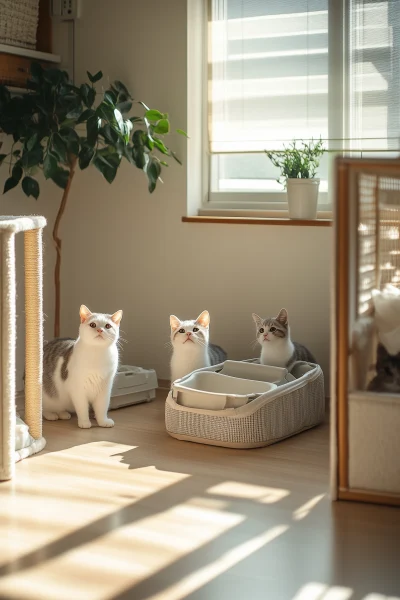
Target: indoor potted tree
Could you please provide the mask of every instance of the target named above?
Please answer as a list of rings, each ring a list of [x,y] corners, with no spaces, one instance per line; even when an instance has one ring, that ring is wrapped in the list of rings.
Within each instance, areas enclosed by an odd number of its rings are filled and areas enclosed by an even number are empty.
[[[315,177],[316,172],[319,165],[319,159],[325,151],[322,140],[316,141],[312,140],[308,143],[301,141],[301,147],[297,147],[295,139],[288,148],[284,147],[284,150],[272,152],[265,151],[272,163],[281,170],[281,176],[277,181],[285,185],[287,192],[289,212],[289,218],[296,219],[312,220],[317,218],[318,193],[320,180]]]
[[[103,76],[101,71],[93,75],[88,72],[88,81],[78,87],[70,81],[67,72],[55,68],[44,70],[38,62],[31,65],[31,78],[28,82],[29,93],[18,96],[12,95],[6,86],[0,84],[0,131],[13,138],[8,154],[0,154],[0,165],[7,165],[9,175],[5,182],[3,194],[20,184],[24,193],[37,199],[40,192],[38,174],[42,172],[46,179],[51,179],[63,192],[53,230],[53,239],[57,256],[54,276],[55,286],[55,312],[54,335],[59,338],[61,297],[60,288],[61,251],[62,246],[59,231],[61,220],[67,204],[75,171],[94,165],[109,184],[113,182],[123,159],[144,172],[147,177],[149,193],[153,193],[160,178],[162,166],[168,166],[164,156],[171,156],[180,163],[175,153],[166,146],[162,138],[171,131],[168,115],[151,109],[142,102],[135,102],[143,115],[128,117],[134,102],[123,82],[116,81],[101,92],[97,91],[95,85]],[[176,131],[181,134],[186,135],[181,129]]]

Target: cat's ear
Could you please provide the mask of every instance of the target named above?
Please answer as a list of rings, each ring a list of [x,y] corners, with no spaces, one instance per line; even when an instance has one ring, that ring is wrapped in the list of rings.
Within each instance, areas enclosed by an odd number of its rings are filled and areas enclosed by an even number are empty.
[[[204,328],[208,328],[210,323],[210,316],[208,311],[206,310],[200,314],[196,320],[196,323],[200,325],[200,326]]]
[[[286,326],[288,325],[288,315],[287,310],[283,308],[281,310],[276,318],[277,321],[283,325]]]
[[[80,310],[80,317],[81,323],[84,323],[86,320],[92,316],[92,312],[84,305],[81,305]]]
[[[123,310],[119,310],[116,312],[110,317],[113,322],[118,326],[119,326],[122,319],[123,314]]]
[[[257,327],[259,327],[262,323],[262,319],[256,313],[252,313],[252,317]]]
[[[181,324],[181,321],[174,315],[170,315],[170,326],[172,330],[175,330],[179,328]]]

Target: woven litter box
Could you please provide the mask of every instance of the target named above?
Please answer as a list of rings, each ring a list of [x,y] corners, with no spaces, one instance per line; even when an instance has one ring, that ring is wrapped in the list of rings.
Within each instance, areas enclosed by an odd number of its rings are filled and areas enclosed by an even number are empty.
[[[39,14],[39,0],[0,0],[0,43],[2,44],[26,48],[36,50],[36,38]]]
[[[173,383],[165,404],[165,421],[167,432],[176,439],[206,444],[236,448],[254,448],[267,446],[313,427],[322,422],[325,411],[324,378],[320,365],[297,361],[289,373],[284,369],[260,365],[257,360],[240,362],[231,361],[196,371]],[[217,410],[193,408],[187,405],[199,406],[200,391],[189,387],[194,375],[209,372],[238,377],[254,381],[266,381],[273,384],[265,393],[227,394],[224,406],[238,406],[234,408],[217,409],[221,406],[221,396],[213,392],[204,392],[215,396]],[[194,400],[187,402],[191,392]],[[185,407],[182,403],[182,393],[187,397],[183,400]]]

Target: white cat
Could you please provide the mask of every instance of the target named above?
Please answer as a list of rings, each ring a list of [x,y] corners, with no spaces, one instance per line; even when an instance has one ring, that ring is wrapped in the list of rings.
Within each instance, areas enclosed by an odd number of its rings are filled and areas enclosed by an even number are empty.
[[[182,321],[174,315],[170,315],[171,341],[173,348],[173,353],[170,364],[171,370],[171,382],[181,378],[195,370],[220,363],[226,360],[226,354],[224,350],[218,346],[209,343],[209,334],[210,316],[208,311],[203,311],[196,320],[190,320]]]
[[[43,416],[48,420],[69,419],[72,411],[77,413],[79,428],[90,428],[89,409],[92,405],[99,427],[113,427],[114,421],[107,416],[112,385],[118,366],[118,349],[119,327],[123,314],[121,310],[111,315],[92,313],[84,304],[80,308],[81,321],[78,339],[56,339],[44,345],[43,372]]]

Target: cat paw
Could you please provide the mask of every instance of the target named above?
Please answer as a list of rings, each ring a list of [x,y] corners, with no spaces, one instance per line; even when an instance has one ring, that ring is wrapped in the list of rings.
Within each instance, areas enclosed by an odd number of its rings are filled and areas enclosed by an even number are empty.
[[[71,414],[67,411],[63,411],[59,413],[58,414],[58,418],[62,420],[69,420],[71,418]]]
[[[59,419],[59,417],[57,413],[51,412],[46,412],[48,411],[44,412],[43,413],[43,417],[47,420],[51,421],[55,421]]]
[[[114,426],[114,421],[112,420],[113,419],[107,418],[102,421],[98,422],[98,425],[101,427],[105,427],[109,428]]]
[[[84,421],[79,421],[78,419],[78,425],[79,427],[84,429],[88,429],[92,427],[90,420]]]

